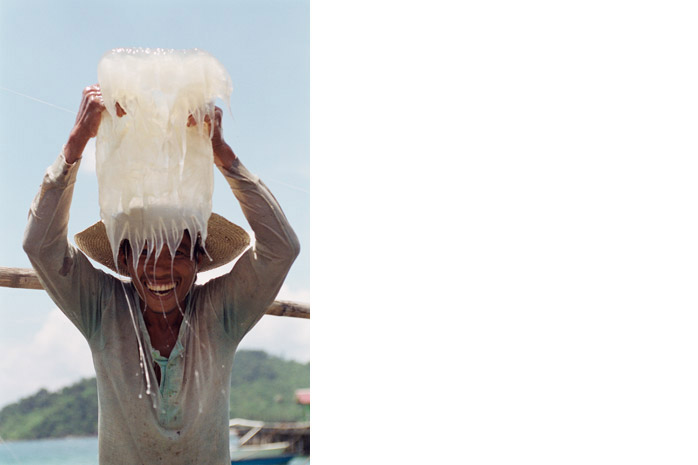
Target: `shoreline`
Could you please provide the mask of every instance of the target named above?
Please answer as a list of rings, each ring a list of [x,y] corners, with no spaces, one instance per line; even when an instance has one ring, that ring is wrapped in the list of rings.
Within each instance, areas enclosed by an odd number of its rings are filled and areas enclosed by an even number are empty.
[[[95,434],[96,435],[91,435],[77,436],[73,435],[57,437],[38,438],[28,439],[7,439],[0,437],[0,444],[5,444],[22,442],[37,441],[61,440],[72,439],[90,439],[92,438],[97,439],[99,435]]]

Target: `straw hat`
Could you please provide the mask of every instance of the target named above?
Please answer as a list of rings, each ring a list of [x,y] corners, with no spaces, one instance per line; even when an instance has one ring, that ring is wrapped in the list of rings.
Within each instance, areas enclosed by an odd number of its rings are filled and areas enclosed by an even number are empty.
[[[209,219],[207,229],[207,236],[205,247],[212,260],[205,256],[198,271],[204,271],[224,265],[238,256],[246,249],[250,242],[249,235],[240,227],[232,223],[216,213],[212,213]],[[87,256],[103,265],[120,274],[127,275],[121,270],[117,269],[114,263],[112,251],[107,235],[104,223],[100,221],[74,236],[76,244]]]

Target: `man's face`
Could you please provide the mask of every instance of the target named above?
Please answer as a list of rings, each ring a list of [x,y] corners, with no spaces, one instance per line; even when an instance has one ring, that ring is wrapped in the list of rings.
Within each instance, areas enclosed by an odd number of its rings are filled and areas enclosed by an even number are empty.
[[[168,247],[164,245],[156,263],[154,251],[147,260],[147,250],[143,250],[138,260],[137,268],[134,268],[133,261],[128,250],[125,258],[128,271],[140,297],[148,309],[162,314],[180,308],[183,313],[186,297],[195,281],[201,257],[195,253],[194,259],[190,259],[191,239],[186,231],[173,259]]]

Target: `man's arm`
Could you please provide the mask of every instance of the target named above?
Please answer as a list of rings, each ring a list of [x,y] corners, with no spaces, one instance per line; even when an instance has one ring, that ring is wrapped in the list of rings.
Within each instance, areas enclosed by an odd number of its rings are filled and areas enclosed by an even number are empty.
[[[80,158],[88,140],[96,134],[104,107],[98,85],[85,88],[76,122],[62,153],[45,174],[40,190],[31,207],[23,241],[23,247],[44,287],[54,301],[88,339],[99,324],[98,301],[106,274],[96,272],[85,256],[67,241],[67,235],[70,206]]]
[[[299,241],[277,201],[263,182],[244,167],[228,144],[223,140],[221,125],[222,111],[217,107],[212,140],[214,162],[225,177],[239,203],[246,218],[255,235],[254,246],[241,256],[229,274],[216,280],[211,284],[226,296],[224,322],[226,329],[234,338],[239,339],[257,323],[276,296],[292,264],[300,251]]]

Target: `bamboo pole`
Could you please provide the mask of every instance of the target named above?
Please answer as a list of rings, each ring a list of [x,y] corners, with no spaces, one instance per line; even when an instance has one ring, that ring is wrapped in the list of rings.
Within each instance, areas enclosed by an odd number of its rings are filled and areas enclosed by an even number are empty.
[[[40,282],[33,269],[0,267],[0,286],[5,287],[32,289],[44,289]]]
[[[20,268],[0,267],[0,287],[4,287],[41,290],[43,288],[34,270],[26,268]],[[266,312],[267,315],[301,318],[310,319],[310,313],[309,304],[287,301],[277,300],[270,305]]]

